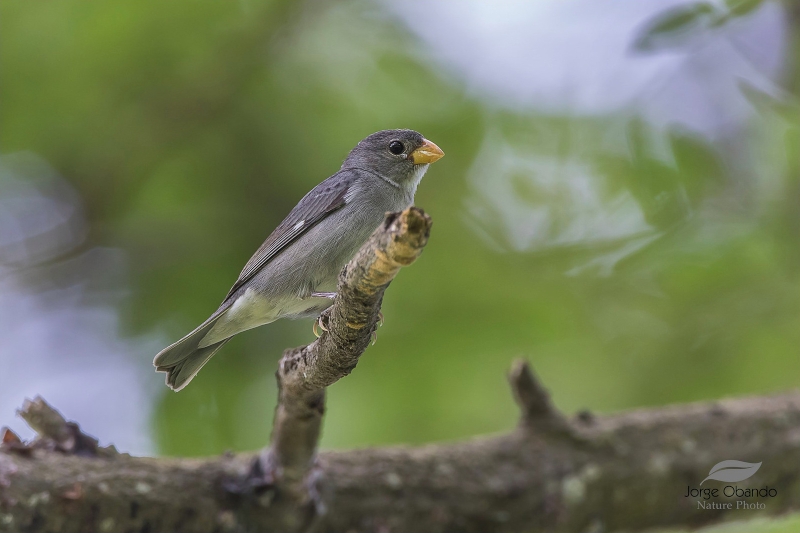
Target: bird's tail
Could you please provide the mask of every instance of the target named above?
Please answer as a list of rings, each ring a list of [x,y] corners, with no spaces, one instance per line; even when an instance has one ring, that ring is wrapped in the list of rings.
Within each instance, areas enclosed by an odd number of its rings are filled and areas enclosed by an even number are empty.
[[[179,391],[188,384],[215,353],[230,339],[226,339],[211,345],[199,347],[200,342],[208,333],[219,318],[226,313],[222,312],[211,317],[186,336],[159,352],[154,359],[153,363],[157,371],[166,373],[166,384],[175,391]]]

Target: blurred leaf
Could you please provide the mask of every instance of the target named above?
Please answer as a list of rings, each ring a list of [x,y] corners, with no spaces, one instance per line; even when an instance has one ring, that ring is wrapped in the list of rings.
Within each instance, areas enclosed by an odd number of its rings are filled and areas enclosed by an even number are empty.
[[[707,142],[700,138],[687,132],[674,131],[668,136],[678,171],[677,175],[689,202],[695,208],[714,191],[714,185],[719,191],[724,183],[724,170],[717,154]]]
[[[647,23],[635,38],[632,47],[639,52],[652,52],[665,49],[679,47],[709,28],[713,22],[716,9],[712,4],[705,2],[698,2],[690,4],[682,5],[666,10]]]
[[[739,89],[748,102],[761,112],[773,112],[788,118],[793,119],[800,116],[800,106],[796,99],[786,94],[771,94],[755,86],[746,80],[742,79],[738,84]],[[780,93],[780,91],[776,89],[776,93]]]
[[[731,15],[736,16],[740,16],[748,14],[763,4],[763,0],[726,0],[726,4]]]
[[[595,163],[599,172],[612,181],[616,180],[631,193],[639,204],[648,224],[663,230],[670,228],[687,217],[691,209],[684,183],[684,179],[679,169],[656,157],[653,152],[649,138],[650,133],[639,119],[628,123],[628,144],[630,153],[628,157],[603,153],[596,156]],[[679,148],[684,160],[694,157],[694,147],[687,143]]]

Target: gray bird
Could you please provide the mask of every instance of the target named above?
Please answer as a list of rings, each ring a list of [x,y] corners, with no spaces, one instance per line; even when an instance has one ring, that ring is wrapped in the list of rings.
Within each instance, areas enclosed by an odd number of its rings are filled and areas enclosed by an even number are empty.
[[[177,392],[186,386],[208,360],[235,334],[283,318],[316,317],[333,303],[339,271],[355,254],[384,219],[385,212],[402,210],[412,205],[417,187],[429,165],[444,156],[441,149],[416,131],[401,129],[380,131],[365,138],[349,153],[340,170],[315,187],[304,196],[246,264],[238,279],[219,307],[208,319],[186,336],[159,352],[153,361],[157,371],[166,372],[166,384]]]

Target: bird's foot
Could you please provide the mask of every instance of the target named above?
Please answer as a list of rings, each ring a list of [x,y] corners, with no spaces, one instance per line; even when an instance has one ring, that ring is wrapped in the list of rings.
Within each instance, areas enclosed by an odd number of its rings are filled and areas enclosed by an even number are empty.
[[[371,345],[375,345],[377,341],[377,331],[373,331],[370,336],[371,336]]]
[[[324,311],[313,324],[312,329],[314,334],[318,339],[322,334],[318,332],[318,328],[320,328],[327,333],[328,329],[326,324],[328,317],[328,313]]]
[[[314,323],[312,327],[313,334],[318,338],[322,335],[321,334],[318,329],[319,328],[323,330],[324,331],[328,331],[327,327],[323,324],[322,317],[320,316]]]
[[[382,311],[379,310],[378,315],[378,326],[381,327],[384,323],[384,316],[382,312]]]

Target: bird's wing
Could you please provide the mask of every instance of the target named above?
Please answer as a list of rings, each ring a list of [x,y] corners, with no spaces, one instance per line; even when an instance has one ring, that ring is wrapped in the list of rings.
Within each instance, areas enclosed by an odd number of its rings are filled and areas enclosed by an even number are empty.
[[[271,234],[246,264],[238,279],[229,292],[225,299],[226,300],[251,279],[272,259],[288,247],[297,239],[315,225],[337,210],[345,205],[345,196],[357,177],[355,173],[351,170],[338,172],[321,183],[304,196],[275,230]]]

